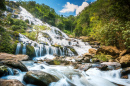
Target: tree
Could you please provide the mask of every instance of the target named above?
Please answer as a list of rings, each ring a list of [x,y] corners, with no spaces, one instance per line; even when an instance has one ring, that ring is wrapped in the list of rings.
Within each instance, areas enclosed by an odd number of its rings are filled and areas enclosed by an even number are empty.
[[[1,0],[0,3],[0,10],[6,10],[5,1],[6,0]]]

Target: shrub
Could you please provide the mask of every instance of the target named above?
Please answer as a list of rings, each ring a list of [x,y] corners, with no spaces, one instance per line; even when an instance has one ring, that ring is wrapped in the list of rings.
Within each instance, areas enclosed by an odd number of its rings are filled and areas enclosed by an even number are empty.
[[[112,56],[103,54],[104,53],[100,53],[100,55],[95,55],[94,58],[98,58],[97,59],[105,62],[109,61],[109,58],[110,60]]]

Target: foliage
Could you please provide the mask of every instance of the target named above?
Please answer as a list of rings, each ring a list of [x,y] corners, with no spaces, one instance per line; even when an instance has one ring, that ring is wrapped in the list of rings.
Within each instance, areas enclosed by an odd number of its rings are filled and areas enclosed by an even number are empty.
[[[6,10],[5,1],[6,0],[1,0],[0,3],[0,10]]]
[[[0,32],[0,52],[10,53],[14,54],[15,52],[15,48],[16,50],[17,43],[13,42],[13,40],[11,38],[10,33],[4,30],[0,30],[3,32]],[[1,28],[0,27],[0,29],[1,29]]]
[[[110,23],[109,23],[103,27],[101,29],[100,33],[99,33],[101,36],[99,40],[106,45],[111,45],[116,46],[121,49],[128,48],[130,48],[130,37],[129,39],[130,35],[130,22],[125,22],[115,21]]]
[[[28,32],[22,33],[24,35],[30,39],[34,41],[36,40],[36,32],[33,32],[33,31],[29,33]]]
[[[96,58],[101,61],[106,62],[110,60],[111,58],[111,56],[110,55],[106,55],[102,53],[99,55],[95,55],[94,58]]]

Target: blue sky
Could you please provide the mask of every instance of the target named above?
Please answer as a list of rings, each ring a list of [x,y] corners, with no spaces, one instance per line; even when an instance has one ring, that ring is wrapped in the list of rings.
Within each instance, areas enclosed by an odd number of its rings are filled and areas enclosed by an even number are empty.
[[[85,7],[89,5],[89,3],[96,1],[97,0],[22,0],[25,1],[37,1],[35,2],[42,4],[40,3],[44,3],[44,4],[49,6],[55,10],[57,14],[64,15],[65,16],[74,15],[74,16],[79,14],[79,12],[81,12]],[[12,1],[16,1],[18,0],[14,0]]]

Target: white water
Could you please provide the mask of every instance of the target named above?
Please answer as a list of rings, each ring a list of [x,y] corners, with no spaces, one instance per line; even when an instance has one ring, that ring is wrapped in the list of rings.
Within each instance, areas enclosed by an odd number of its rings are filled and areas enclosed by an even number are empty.
[[[78,55],[83,55],[83,54],[88,52],[88,51],[91,47],[89,44],[87,45],[86,46],[84,42],[81,42],[81,40],[69,38],[68,36],[57,28],[49,25],[49,24],[45,23],[47,24],[41,23],[43,22],[36,18],[35,18],[27,11],[24,8],[20,7],[21,11],[19,15],[18,19],[22,19],[24,20],[28,19],[29,20],[29,24],[33,23],[36,25],[44,25],[50,28],[50,30],[45,30],[40,32],[38,39],[40,42],[38,43],[29,39],[23,35],[22,34],[18,34],[20,35],[19,41],[23,43],[22,53],[25,54],[26,54],[26,45],[29,44],[34,47],[36,56],[34,59],[34,60],[38,60],[47,58],[52,59],[54,58],[53,54],[56,54],[61,53],[58,55],[65,55],[74,56],[74,54],[69,48],[65,49],[65,46],[73,46],[73,48],[77,51]],[[120,73],[121,69],[117,70],[105,71],[101,71],[95,68],[90,69],[87,71],[86,72],[78,70],[73,69],[73,67],[69,66],[48,66],[44,64],[35,64],[32,62],[23,62],[27,67],[30,70],[39,70],[44,71],[53,75],[55,75],[61,79],[57,82],[54,82],[50,83],[50,86],[70,86],[69,82],[77,86],[116,86],[112,82],[119,84],[125,85],[126,86],[130,86],[130,76],[129,79],[121,79],[120,77]],[[18,75],[11,75],[3,77],[1,78],[6,79],[16,79],[24,83],[25,84],[23,81],[23,76],[24,78],[25,72],[20,71]],[[50,41],[46,38],[42,36],[42,33],[45,33],[49,35],[52,40]],[[21,46],[21,43],[18,43],[16,51],[16,54],[19,54]],[[57,44],[62,46],[63,48],[63,50],[59,48],[53,47],[54,44]],[[49,45],[41,44],[44,42],[48,44]],[[28,86],[34,86],[32,85],[25,85]],[[58,34],[60,31],[61,35]],[[35,31],[34,29],[31,31]],[[61,38],[63,39],[60,39]],[[45,51],[47,52],[44,52]]]
[[[117,70],[105,71],[100,71],[100,70],[96,68],[92,68],[87,71],[86,72],[75,69],[74,70],[72,66],[48,66],[44,64],[38,64],[34,63],[31,61],[27,61],[23,62],[27,67],[30,70],[38,70],[43,71],[56,76],[61,79],[57,82],[54,82],[50,83],[50,86],[71,86],[70,83],[75,85],[78,86],[117,86],[111,82],[127,86],[130,86],[130,76],[129,79],[121,79],[120,77],[120,73],[121,69]],[[25,72],[20,72],[19,75],[11,75],[3,77],[1,78],[6,79],[17,79],[24,83],[23,81],[23,77],[25,74]]]

